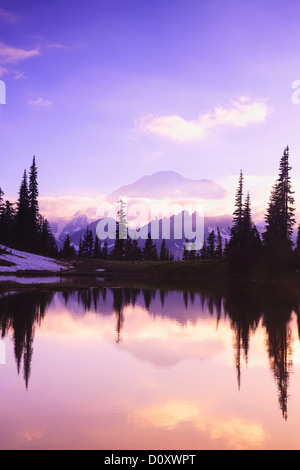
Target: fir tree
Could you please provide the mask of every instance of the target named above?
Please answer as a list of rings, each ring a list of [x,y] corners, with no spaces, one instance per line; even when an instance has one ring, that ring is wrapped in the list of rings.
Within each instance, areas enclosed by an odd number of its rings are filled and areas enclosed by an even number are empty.
[[[166,242],[164,238],[163,238],[160,251],[159,259],[160,261],[164,261],[168,260],[168,255],[167,251]]]
[[[58,251],[56,241],[52,233],[50,225],[47,219],[41,217],[42,221],[42,225],[41,238],[42,241],[41,252],[44,256],[52,257],[54,258],[58,256]]]
[[[294,250],[296,255],[299,257],[300,253],[300,224],[298,225],[297,236],[295,250]]]
[[[14,204],[7,200],[3,206],[0,223],[0,241],[4,244],[10,246],[14,244],[15,220],[16,212],[14,208]]]
[[[134,239],[132,241],[132,259],[135,260],[141,260],[142,258],[142,251],[140,247],[139,246],[138,241],[135,236]]]
[[[3,199],[4,193],[1,187],[0,188],[0,216],[1,218],[1,214],[3,209]]]
[[[219,227],[217,227],[217,243],[215,253],[216,258],[221,259],[223,256],[223,247],[222,238],[220,232]]]
[[[201,249],[200,248],[199,256],[201,260],[206,260],[208,257],[208,252],[206,239],[204,237],[203,244],[203,245]]]
[[[128,235],[127,234],[127,239],[125,245],[125,251],[124,258],[127,260],[132,260],[133,258],[133,245],[131,237]]]
[[[104,243],[103,248],[101,253],[101,257],[104,259],[108,259],[108,245],[107,238]]]
[[[236,196],[234,216],[233,221],[233,225],[231,230],[230,239],[225,249],[226,257],[229,262],[229,266],[233,272],[237,274],[242,272],[246,272],[251,265],[257,262],[261,243],[259,235],[251,216],[251,205],[249,192],[246,198],[245,205],[243,202],[243,176],[241,172]]]
[[[65,239],[62,251],[62,254],[63,258],[68,259],[75,258],[76,254],[76,251],[73,245],[71,245],[71,240],[69,234],[67,234]]]
[[[119,200],[118,220],[116,226],[115,244],[113,249],[110,255],[111,258],[115,260],[121,260],[125,258],[125,246],[127,238],[127,221],[125,208],[126,204],[123,200]]]
[[[82,244],[82,239],[80,235],[79,246],[78,257],[81,258],[83,257]]]
[[[39,194],[37,176],[38,176],[36,162],[34,155],[32,164],[30,168],[29,177],[29,184],[28,197],[29,207],[30,221],[32,225],[32,230],[36,231],[38,223],[39,210],[38,197]]]
[[[101,258],[101,242],[96,233],[94,244],[94,251],[93,256],[96,260],[97,259]]]
[[[155,242],[154,244],[151,237],[151,233],[148,233],[148,237],[145,243],[145,245],[143,251],[143,259],[146,260],[154,260],[152,261],[158,260],[157,248],[156,247]]]
[[[30,233],[30,225],[29,202],[29,197],[28,186],[27,173],[25,169],[19,191],[19,196],[17,204],[16,225],[16,235],[17,243],[18,247],[25,250],[29,249]]]
[[[295,223],[294,213],[295,209],[293,207],[294,201],[293,192],[291,188],[291,184],[289,160],[289,146],[284,151],[280,161],[279,170],[279,176],[272,190],[265,220],[266,224],[266,230],[263,236],[264,244],[266,248],[277,252],[287,249],[291,249],[292,245],[292,240],[291,240]]]
[[[185,241],[185,244],[183,254],[183,261],[185,261],[189,260],[189,242],[187,238]]]
[[[214,230],[212,230],[209,235],[208,237],[207,244],[207,252],[208,258],[213,259],[215,256],[215,245],[216,239]]]
[[[94,249],[94,243],[93,234],[91,230],[87,227],[86,233],[82,241],[81,246],[82,257],[87,258],[91,258],[93,257]]]

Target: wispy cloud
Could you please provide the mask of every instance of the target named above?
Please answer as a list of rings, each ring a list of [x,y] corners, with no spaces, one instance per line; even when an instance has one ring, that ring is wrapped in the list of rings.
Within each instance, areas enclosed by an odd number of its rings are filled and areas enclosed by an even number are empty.
[[[54,49],[67,50],[68,48],[68,47],[62,44],[58,43],[50,43],[52,44],[47,44],[45,47],[49,49]]]
[[[40,53],[39,49],[27,50],[22,49],[9,46],[1,42],[0,43],[0,64],[12,63],[16,63],[27,59],[36,56],[40,55]]]
[[[220,106],[216,107],[213,112],[208,113],[201,115],[195,120],[186,120],[182,117],[178,115],[172,115],[156,117],[152,115],[141,118],[137,124],[139,132],[148,132],[154,134],[160,137],[166,137],[178,142],[197,141],[201,140],[206,136],[208,131],[220,126],[240,127],[244,127],[251,124],[264,122],[271,111],[265,101],[261,100],[252,101],[250,98],[242,97],[237,100],[233,100],[230,105],[226,107]]]
[[[34,100],[28,100],[28,104],[33,105],[31,106],[44,107],[49,107],[53,106],[53,104],[51,100],[48,100],[40,97]]]
[[[0,67],[0,77],[4,76],[7,72],[7,69],[1,66]]]
[[[14,77],[12,78],[16,81],[21,79],[25,79],[26,77],[25,73],[23,71],[17,70],[14,73]]]
[[[20,17],[20,16],[14,13],[7,11],[2,8],[0,8],[0,21],[1,23],[14,24],[19,22],[21,18]]]

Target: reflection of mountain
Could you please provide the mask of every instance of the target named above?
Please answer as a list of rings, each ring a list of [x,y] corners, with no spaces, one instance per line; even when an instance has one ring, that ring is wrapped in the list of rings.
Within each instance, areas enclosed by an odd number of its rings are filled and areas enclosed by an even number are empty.
[[[208,318],[215,318],[217,326],[221,318],[229,320],[234,336],[235,363],[239,388],[241,384],[242,355],[248,362],[251,338],[261,324],[266,334],[266,349],[278,390],[279,404],[284,418],[287,419],[287,413],[289,377],[292,366],[292,335],[291,322],[295,314],[298,321],[298,338],[300,329],[299,294],[275,287],[269,288],[256,286],[251,289],[244,286],[234,286],[221,292],[204,290],[195,291],[172,291],[123,287],[110,289],[96,288],[74,292],[66,292],[54,294],[30,292],[7,295],[0,295],[0,326],[3,337],[12,333],[17,369],[19,373],[23,361],[24,380],[27,388],[30,376],[35,327],[40,326],[48,308],[52,305],[65,305],[71,314],[78,319],[87,312],[94,312],[104,317],[114,316],[116,343],[122,342],[124,348],[139,358],[151,362],[156,365],[172,365],[175,357],[178,362],[182,354],[188,357],[208,358],[222,350],[222,344],[215,340],[198,340],[195,336],[192,342],[187,340],[184,351],[173,349],[172,336],[166,339],[145,334],[151,325],[144,325],[143,335],[139,339],[139,343],[130,342],[130,338],[123,339],[123,334],[126,329],[126,306],[135,306],[147,312],[154,321],[158,318],[169,323],[169,327],[177,325],[184,331],[189,327],[191,332],[196,325]],[[197,342],[201,341],[200,356]]]

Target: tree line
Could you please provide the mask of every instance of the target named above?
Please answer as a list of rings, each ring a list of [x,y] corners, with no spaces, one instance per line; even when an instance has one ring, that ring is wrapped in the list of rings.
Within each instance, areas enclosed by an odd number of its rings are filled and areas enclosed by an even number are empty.
[[[3,191],[0,187],[0,243],[15,249],[54,258],[58,256],[57,244],[49,223],[47,219],[40,215],[38,199],[39,194],[38,183],[38,174],[35,156],[33,160],[28,174],[26,170],[24,171],[19,190],[18,199],[16,203],[5,200]]]
[[[293,242],[293,235],[296,222],[295,217],[294,198],[291,183],[289,157],[289,147],[286,147],[280,160],[278,177],[272,189],[265,217],[265,231],[260,234],[252,218],[250,193],[244,194],[244,174],[240,172],[236,194],[232,225],[230,229],[230,235],[223,241],[219,228],[212,230],[204,241],[201,249],[197,251],[193,245],[193,240],[186,240],[183,256],[183,261],[196,260],[222,260],[228,263],[229,268],[237,272],[242,271],[256,264],[262,263],[272,269],[300,268],[300,224],[296,243]],[[114,245],[108,248],[108,242],[99,240],[88,227],[84,236],[80,240],[78,251],[73,246],[69,235],[66,236],[62,249],[59,251],[48,221],[39,213],[38,196],[37,168],[34,156],[28,177],[25,169],[19,191],[19,195],[16,205],[4,199],[4,193],[0,187],[0,242],[4,245],[21,250],[58,258],[88,258],[120,260],[134,260],[171,261],[175,258],[169,251],[165,239],[162,240],[159,252],[150,232],[142,249],[137,239],[129,237],[126,217],[125,204],[122,200],[118,201],[119,205]]]

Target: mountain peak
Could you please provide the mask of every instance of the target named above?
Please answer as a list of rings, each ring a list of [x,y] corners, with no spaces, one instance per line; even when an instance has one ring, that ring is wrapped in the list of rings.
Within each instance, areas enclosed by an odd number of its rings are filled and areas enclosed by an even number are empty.
[[[153,174],[144,176],[130,184],[122,186],[107,197],[108,202],[115,203],[120,197],[137,198],[164,199],[202,198],[200,199],[223,199],[226,194],[226,190],[212,180],[206,179],[198,179],[200,180],[186,178],[175,171],[167,170],[157,172]]]

